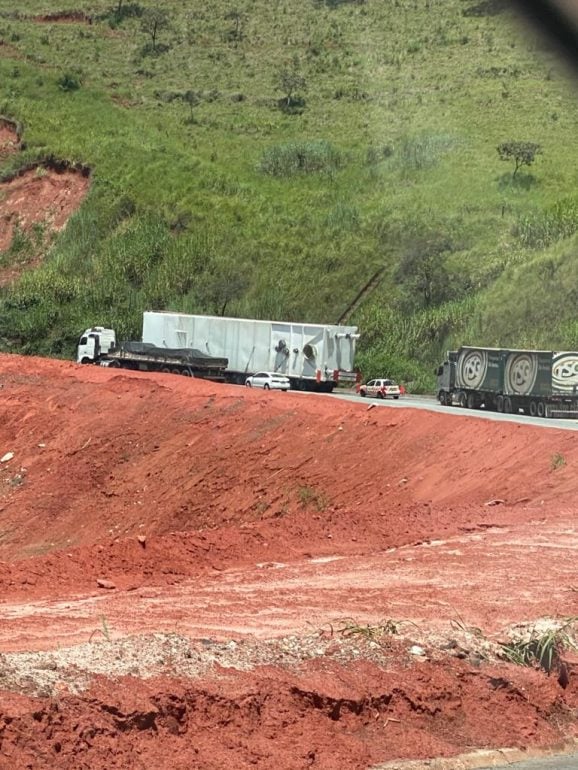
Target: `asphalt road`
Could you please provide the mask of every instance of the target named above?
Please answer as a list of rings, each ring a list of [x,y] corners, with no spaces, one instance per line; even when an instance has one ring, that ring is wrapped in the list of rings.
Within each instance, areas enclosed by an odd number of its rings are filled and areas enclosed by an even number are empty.
[[[534,425],[545,428],[557,428],[578,431],[578,420],[570,419],[549,419],[533,417],[521,414],[505,414],[494,412],[487,412],[482,409],[471,410],[454,406],[450,407],[442,406],[433,397],[408,395],[401,396],[398,400],[388,399],[382,400],[374,398],[368,399],[351,393],[335,391],[330,397],[365,403],[371,403],[383,408],[412,408],[444,413],[449,415],[454,414],[466,415],[474,418]],[[578,763],[575,769],[578,770]]]
[[[574,754],[557,757],[553,757],[534,760],[530,760],[519,763],[510,763],[506,766],[514,769],[512,770],[578,770],[578,754]],[[487,766],[486,768],[479,768],[479,770],[492,770]],[[497,770],[494,764],[493,770]]]

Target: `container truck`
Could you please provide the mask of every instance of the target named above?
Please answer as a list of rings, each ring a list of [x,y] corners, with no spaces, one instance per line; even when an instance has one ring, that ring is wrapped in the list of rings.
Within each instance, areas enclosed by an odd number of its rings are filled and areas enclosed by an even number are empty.
[[[143,318],[143,341],[159,348],[193,348],[210,356],[229,359],[224,375],[226,380],[233,383],[244,384],[248,376],[261,371],[283,374],[289,377],[292,389],[331,392],[341,378],[349,380],[355,378],[353,367],[356,343],[359,336],[357,327],[257,320],[187,314],[171,312],[145,312]]]
[[[523,413],[540,417],[565,417],[578,418],[578,352],[557,352],[538,350],[517,350],[463,346],[459,350],[448,352],[446,361],[437,369],[437,397],[441,405],[456,405],[472,409],[482,408],[505,413]]]
[[[224,372],[227,366],[227,359],[214,357],[193,349],[158,348],[154,345],[135,341],[122,342],[117,346],[115,330],[100,326],[96,326],[86,330],[80,338],[77,350],[77,362],[84,364],[93,363],[105,366],[135,370],[168,372],[218,381],[224,381]]]

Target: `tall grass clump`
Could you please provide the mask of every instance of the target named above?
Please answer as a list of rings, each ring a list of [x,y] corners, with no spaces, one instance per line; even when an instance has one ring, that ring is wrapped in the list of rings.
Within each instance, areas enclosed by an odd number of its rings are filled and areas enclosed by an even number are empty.
[[[519,638],[502,645],[502,657],[516,665],[541,668],[548,674],[559,667],[562,653],[567,649],[577,650],[573,635],[573,631],[578,621],[578,617],[570,617],[562,621],[559,625],[544,631],[534,628],[523,638]]]
[[[552,206],[544,210],[522,214],[513,228],[513,233],[525,248],[534,249],[545,249],[557,241],[571,236],[578,231],[578,197],[569,197],[558,201]]]
[[[343,155],[332,143],[322,139],[309,141],[295,141],[273,146],[264,152],[258,166],[260,172],[269,175],[279,177],[287,177],[299,174],[318,173],[327,173],[334,172],[343,165]]]
[[[397,166],[404,172],[413,172],[425,170],[434,167],[444,155],[454,149],[459,143],[456,138],[448,134],[440,134],[427,133],[411,137],[404,137],[401,141],[396,156]]]

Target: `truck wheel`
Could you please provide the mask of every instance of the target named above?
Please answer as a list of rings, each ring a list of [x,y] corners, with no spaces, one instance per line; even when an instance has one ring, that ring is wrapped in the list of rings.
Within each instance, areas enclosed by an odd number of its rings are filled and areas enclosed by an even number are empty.
[[[458,395],[458,406],[462,408],[467,408],[467,396],[465,392],[461,391]]]
[[[540,401],[537,405],[537,416],[541,418],[545,417],[546,411],[546,407],[544,402]]]
[[[530,416],[534,417],[537,416],[537,404],[535,401],[531,401],[529,407],[529,412]]]
[[[446,404],[446,396],[445,391],[441,390],[438,394],[438,400],[440,404],[440,405],[445,406]]]
[[[510,397],[504,397],[503,402],[503,412],[506,414],[511,414],[513,410],[513,407],[512,402]]]
[[[166,367],[165,367],[161,369],[162,374],[163,373],[169,373],[171,372],[170,368]]]
[[[171,370],[173,374],[181,374],[181,370],[177,368],[174,368]]]
[[[191,377],[192,375],[190,371],[186,369],[184,370],[182,370],[181,374],[184,376]]]
[[[467,396],[467,407],[468,409],[472,409],[476,408],[476,401],[475,394],[470,392]]]
[[[498,395],[496,399],[496,408],[498,413],[503,413],[504,411],[504,398],[502,395]]]

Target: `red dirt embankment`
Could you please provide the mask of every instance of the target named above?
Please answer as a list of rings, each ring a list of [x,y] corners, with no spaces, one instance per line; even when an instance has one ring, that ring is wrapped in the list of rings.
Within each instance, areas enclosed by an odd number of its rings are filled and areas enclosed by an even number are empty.
[[[168,375],[133,374],[63,362],[0,355],[0,768],[365,768],[391,758],[449,756],[475,746],[555,746],[576,733],[578,698],[576,666],[558,675],[496,662],[494,641],[484,637],[513,623],[578,614],[576,583],[576,464],[578,451],[575,433],[408,409],[369,408],[302,393],[263,393]],[[172,630],[195,640],[180,658],[133,644],[127,635]],[[278,650],[249,665],[242,653],[248,639],[257,651],[267,640],[287,634]],[[377,635],[363,624],[392,618],[411,636]],[[339,624],[347,614],[356,618],[358,625],[346,651]],[[105,669],[83,692],[85,678]],[[164,677],[141,680],[160,668]]]
[[[20,141],[18,135],[15,125],[10,121],[0,117],[0,163],[6,158],[18,151],[20,145]]]
[[[89,187],[89,179],[77,171],[71,170],[56,171],[42,166],[38,166],[0,185],[0,252],[7,250],[11,244],[17,228],[28,234],[33,225],[39,225],[52,232],[61,230],[85,197]]]
[[[248,673],[221,670],[217,679],[203,684],[163,679],[145,682],[126,677],[117,688],[100,677],[85,697],[67,696],[43,703],[20,696],[7,699],[5,706],[12,717],[3,727],[0,714],[0,738],[3,756],[12,770],[55,768],[73,770],[94,768],[142,770],[244,770],[251,768],[274,770],[362,770],[390,758],[416,758],[452,755],[475,746],[525,746],[534,742],[553,745],[559,740],[559,731],[551,724],[566,720],[555,682],[530,671],[505,680],[499,668],[489,667],[482,673],[457,662],[444,666],[427,662],[416,669],[385,671],[363,661],[352,665],[347,670],[327,660],[292,674],[271,668]]]
[[[289,560],[307,556],[369,553],[434,537],[446,537],[491,524],[506,525],[539,516],[559,517],[574,504],[577,445],[573,434],[407,410],[373,409],[295,393],[269,395],[166,375],[142,375],[43,360],[0,357],[0,456],[11,451],[15,457],[0,465],[0,558],[0,584],[7,590],[74,590],[91,585],[104,571],[126,585],[137,575],[164,582],[175,575],[193,575],[207,567],[230,567],[262,560]],[[553,455],[561,455],[566,465],[552,469]],[[32,580],[19,586],[19,569]],[[150,538],[145,549],[137,540],[138,535]],[[503,500],[503,505],[486,506],[490,500]],[[179,537],[157,537],[178,531]]]

